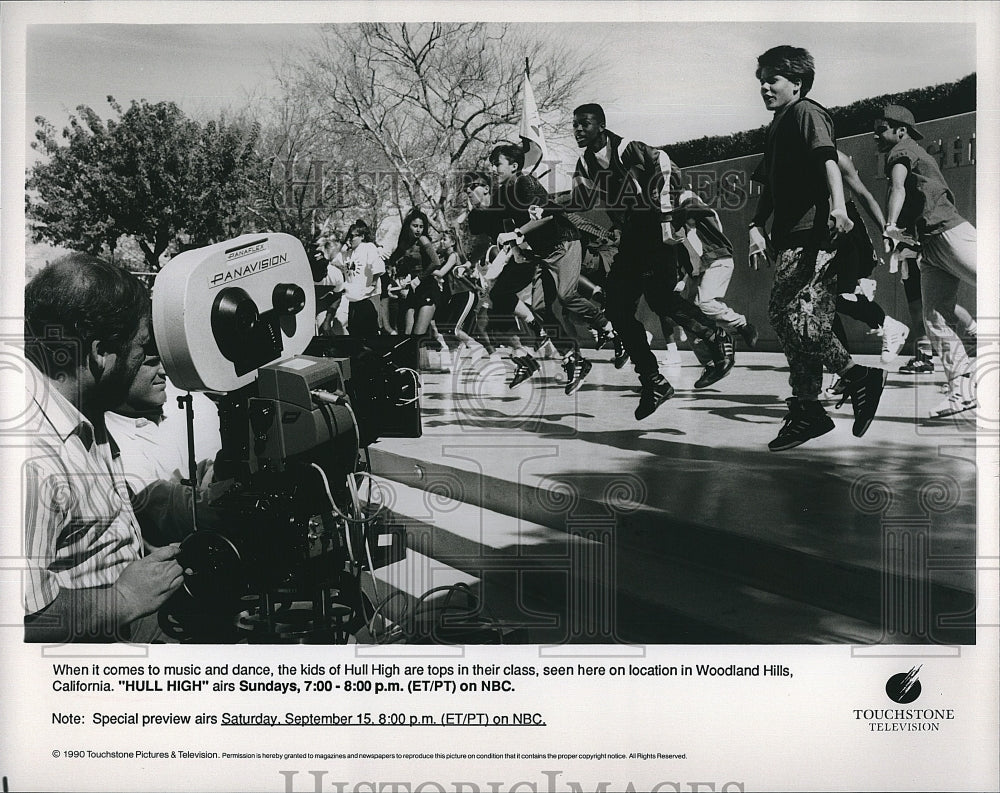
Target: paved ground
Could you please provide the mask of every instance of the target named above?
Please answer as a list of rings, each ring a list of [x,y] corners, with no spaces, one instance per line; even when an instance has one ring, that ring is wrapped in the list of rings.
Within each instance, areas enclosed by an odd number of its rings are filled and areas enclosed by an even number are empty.
[[[739,637],[762,641],[968,641],[973,635],[957,616],[946,630],[941,618],[973,607],[976,509],[975,427],[968,417],[931,421],[919,418],[940,401],[941,375],[907,376],[892,372],[877,419],[863,439],[852,437],[850,404],[830,410],[838,427],[831,433],[788,452],[770,453],[765,446],[779,428],[788,388],[783,356],[771,353],[740,353],[732,375],[707,390],[692,390],[700,370],[691,352],[681,352],[681,365],[662,368],[678,393],[642,423],[632,418],[638,395],[632,369],[614,370],[608,352],[587,352],[596,366],[579,392],[567,398],[557,377],[557,361],[545,361],[543,373],[514,391],[507,390],[503,365],[481,361],[452,373],[424,373],[422,439],[385,439],[373,447],[373,469],[390,481],[391,498],[427,559],[438,559],[438,577],[450,569],[480,581],[484,555],[580,554],[578,546],[610,549],[587,562],[588,592],[612,592],[613,609],[604,632],[584,633],[582,640],[629,636],[638,641],[701,641]],[[679,620],[673,632],[640,627],[674,606]],[[562,601],[556,640],[573,620],[573,603]],[[743,610],[728,621],[713,619],[713,608]],[[622,619],[620,601],[637,598],[628,611],[636,618]],[[459,506],[468,512],[459,530],[452,518]],[[506,603],[502,610],[524,611],[523,605]]]

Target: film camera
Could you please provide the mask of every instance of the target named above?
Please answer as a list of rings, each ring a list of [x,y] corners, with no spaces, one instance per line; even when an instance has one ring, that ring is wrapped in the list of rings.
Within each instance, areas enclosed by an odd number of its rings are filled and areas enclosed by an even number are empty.
[[[405,531],[387,525],[380,490],[367,471],[359,470],[361,454],[378,437],[417,437],[421,435],[416,345],[410,340],[315,339],[316,299],[310,265],[300,241],[287,234],[249,235],[177,255],[157,275],[153,297],[153,329],[164,366],[172,382],[183,390],[206,392],[218,407],[221,438],[211,493],[212,530],[197,529],[182,541],[179,561],[185,569],[185,585],[170,607],[164,626],[182,639],[217,641],[225,640],[343,642],[363,625],[372,608],[360,586],[361,573],[404,558]],[[187,398],[188,430],[192,428],[191,400]]]

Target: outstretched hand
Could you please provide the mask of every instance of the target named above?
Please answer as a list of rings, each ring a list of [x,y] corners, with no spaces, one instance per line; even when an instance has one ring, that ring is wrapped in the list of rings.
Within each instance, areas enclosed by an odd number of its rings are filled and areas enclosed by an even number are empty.
[[[758,270],[762,261],[770,267],[772,255],[769,241],[761,228],[757,226],[751,226],[749,230],[749,262],[752,269]]]

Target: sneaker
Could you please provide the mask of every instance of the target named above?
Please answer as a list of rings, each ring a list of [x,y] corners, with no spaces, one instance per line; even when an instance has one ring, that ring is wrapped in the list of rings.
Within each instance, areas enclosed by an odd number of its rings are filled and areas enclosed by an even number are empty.
[[[489,355],[489,362],[499,363],[503,361],[502,357],[500,353],[495,351]]]
[[[516,388],[540,370],[540,365],[533,357],[528,354],[521,356],[512,356],[510,361],[514,362],[516,368],[512,379],[509,385],[510,390]]]
[[[615,334],[613,338],[614,350],[614,356],[613,361],[615,369],[621,369],[626,365],[629,359],[629,356],[625,349],[625,347],[620,335]]]
[[[978,402],[972,391],[972,381],[970,377],[959,377],[952,384],[945,399],[929,413],[929,418],[942,418],[977,409]]]
[[[539,358],[557,358],[561,357],[557,349],[551,339],[547,338],[537,343],[534,349]]]
[[[834,375],[834,378],[830,385],[824,390],[823,395],[827,400],[833,400],[838,399],[843,396],[846,390],[846,385],[844,379],[838,376]]]
[[[716,382],[729,374],[735,363],[735,345],[732,336],[720,329],[716,331],[715,339],[711,343],[713,347],[712,351],[713,365],[716,370],[716,378],[711,382]]]
[[[882,342],[881,359],[882,363],[889,363],[895,359],[902,348],[909,334],[908,326],[886,315],[882,329]]]
[[[694,388],[699,389],[707,387],[719,381],[727,375],[729,371],[718,366],[713,363],[707,363],[701,376],[694,382]]]
[[[748,350],[754,350],[759,340],[759,333],[753,324],[748,322],[736,329],[743,340]]]
[[[942,418],[947,417],[978,408],[978,402],[975,398],[965,397],[956,392],[951,391],[945,399],[929,412],[929,418]]]
[[[918,353],[917,355],[898,368],[900,373],[913,374],[928,374],[934,372],[934,366],[930,357],[925,356]]]
[[[594,329],[593,332],[595,336],[595,349],[598,350],[604,349],[608,344],[613,342],[617,337],[617,335],[613,329]]]
[[[817,401],[809,400],[804,401],[793,397],[786,399],[789,413],[784,417],[784,422],[777,435],[768,445],[770,451],[781,451],[793,448],[807,441],[825,434],[833,429],[835,425],[822,406]]]
[[[883,369],[859,366],[855,366],[844,374],[845,392],[835,407],[840,407],[849,396],[851,401],[855,419],[852,431],[855,437],[862,437],[867,431],[875,415],[889,373]]]
[[[574,393],[581,387],[583,379],[589,374],[592,369],[592,363],[578,355],[569,357],[563,362],[563,367],[566,373],[567,383],[564,390],[567,396]]]
[[[670,383],[658,373],[651,375],[640,375],[641,391],[639,403],[635,410],[635,419],[640,420],[652,414],[661,404],[673,396],[674,390]]]

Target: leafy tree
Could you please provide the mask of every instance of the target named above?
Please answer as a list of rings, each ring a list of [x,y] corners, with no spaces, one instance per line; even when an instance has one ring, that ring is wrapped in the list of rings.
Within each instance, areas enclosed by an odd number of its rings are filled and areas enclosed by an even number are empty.
[[[132,237],[142,250],[147,268],[157,272],[162,254],[174,243],[207,244],[251,229],[246,211],[260,178],[260,162],[255,150],[257,128],[246,131],[223,120],[202,125],[188,118],[173,102],[132,101],[126,111],[109,95],[108,102],[118,116],[105,122],[88,106],[79,106],[59,138],[54,127],[40,116],[33,147],[48,157],[30,168],[27,181],[26,209],[35,242],[45,241],[98,254],[105,250],[113,254],[122,237]]]

